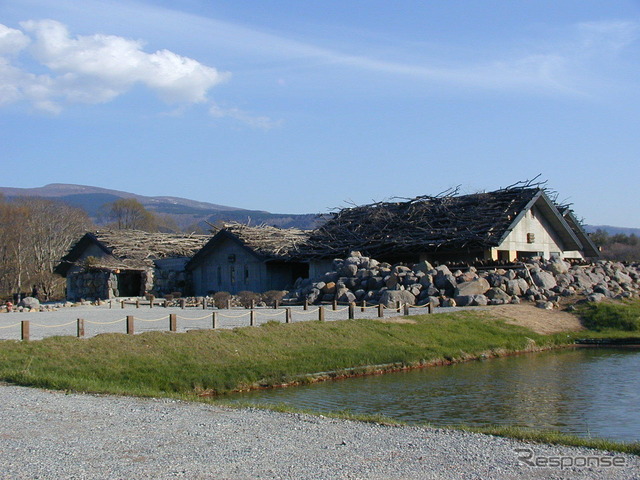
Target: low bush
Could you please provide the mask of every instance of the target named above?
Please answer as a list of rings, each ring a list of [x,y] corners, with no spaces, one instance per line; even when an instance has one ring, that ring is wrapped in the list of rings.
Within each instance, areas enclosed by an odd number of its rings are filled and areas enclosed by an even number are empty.
[[[252,306],[260,301],[260,296],[256,293],[249,291],[240,291],[236,296],[237,300],[243,307],[247,308],[251,308]]]
[[[281,302],[285,294],[285,292],[277,290],[272,290],[264,292],[261,296],[263,301],[268,305],[273,305],[275,301]]]
[[[231,294],[228,292],[220,291],[222,292],[218,292],[213,295],[213,300],[215,307],[220,309],[224,308],[227,308],[228,304],[228,302],[231,298]]]

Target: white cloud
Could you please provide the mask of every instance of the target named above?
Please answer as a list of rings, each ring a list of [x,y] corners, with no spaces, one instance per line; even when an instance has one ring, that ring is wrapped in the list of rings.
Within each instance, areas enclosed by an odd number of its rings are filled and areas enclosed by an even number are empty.
[[[267,130],[280,126],[282,122],[280,121],[274,120],[266,116],[256,116],[237,108],[224,108],[212,102],[209,112],[214,118],[230,118],[246,125],[256,128]]]
[[[139,83],[156,92],[160,98],[169,103],[188,104],[206,102],[209,90],[229,78],[230,74],[202,64],[194,59],[181,56],[168,50],[161,50],[151,53],[144,52],[142,42],[112,35],[71,36],[65,25],[53,20],[23,22],[21,26],[32,38],[19,31],[0,24],[0,53],[6,56],[0,58],[0,102],[8,103],[26,99],[38,108],[51,112],[58,112],[64,103],[100,103],[109,101],[125,93]],[[8,54],[16,55],[22,51],[28,51],[35,60],[49,69],[51,74],[36,75],[13,66],[7,58]]]

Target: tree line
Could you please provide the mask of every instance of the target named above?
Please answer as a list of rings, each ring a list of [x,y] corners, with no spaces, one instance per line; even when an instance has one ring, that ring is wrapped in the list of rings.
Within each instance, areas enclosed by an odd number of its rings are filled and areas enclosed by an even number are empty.
[[[601,254],[602,258],[609,260],[627,262],[640,262],[640,237],[633,233],[628,235],[623,233],[611,234],[604,230],[599,229],[595,232],[590,234],[592,240],[601,250]]]

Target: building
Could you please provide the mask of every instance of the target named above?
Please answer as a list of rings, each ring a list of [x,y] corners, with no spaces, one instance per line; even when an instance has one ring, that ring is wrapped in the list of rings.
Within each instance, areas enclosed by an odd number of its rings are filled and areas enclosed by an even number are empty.
[[[252,227],[236,223],[226,225],[215,234],[200,251],[196,253],[186,266],[192,280],[195,294],[203,296],[217,291],[226,291],[232,293],[243,291],[260,292],[290,288],[298,278],[307,278],[309,274],[309,264],[298,257],[299,248],[308,238],[308,232],[295,229],[283,229],[267,226]]]
[[[107,299],[116,297],[139,296],[150,293],[160,296],[168,293],[177,292],[186,293],[190,287],[184,267],[188,261],[206,242],[211,237],[202,235],[182,235],[162,233],[152,233],[134,230],[108,230],[86,234],[76,242],[54,271],[67,279],[67,298],[71,300],[86,299]]]
[[[556,205],[541,187],[515,186],[491,192],[462,195],[449,194],[435,197],[423,196],[400,202],[383,202],[340,210],[323,225],[313,231],[301,254],[311,261],[313,274],[330,266],[330,259],[347,255],[351,250],[357,250],[368,256],[392,263],[400,262],[413,263],[424,260],[436,262],[512,261],[537,256],[548,258],[552,256],[570,259],[586,259],[600,256],[598,250],[570,210]]]

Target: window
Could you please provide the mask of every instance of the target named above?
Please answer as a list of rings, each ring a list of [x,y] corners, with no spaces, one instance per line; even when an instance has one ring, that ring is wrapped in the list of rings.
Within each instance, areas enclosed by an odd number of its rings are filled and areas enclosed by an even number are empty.
[[[533,233],[527,233],[527,243],[530,244],[535,243],[535,234]]]

